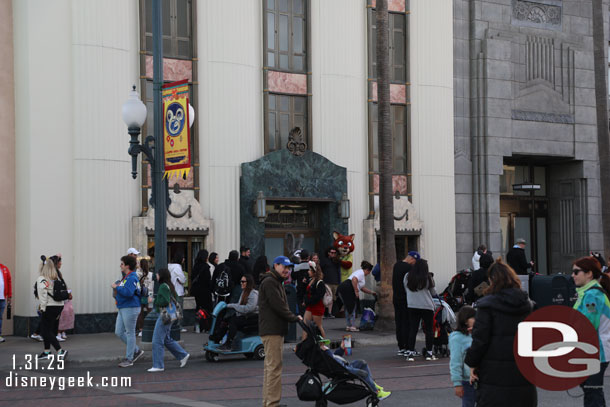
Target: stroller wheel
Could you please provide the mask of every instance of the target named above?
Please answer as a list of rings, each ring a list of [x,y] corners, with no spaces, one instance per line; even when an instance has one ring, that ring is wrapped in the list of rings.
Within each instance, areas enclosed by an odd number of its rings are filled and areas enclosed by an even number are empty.
[[[262,345],[258,345],[255,349],[254,354],[254,358],[258,360],[263,360],[265,357],[265,353],[264,346]]]
[[[379,401],[376,397],[370,396],[372,397],[367,398],[367,407],[377,407],[379,402]]]

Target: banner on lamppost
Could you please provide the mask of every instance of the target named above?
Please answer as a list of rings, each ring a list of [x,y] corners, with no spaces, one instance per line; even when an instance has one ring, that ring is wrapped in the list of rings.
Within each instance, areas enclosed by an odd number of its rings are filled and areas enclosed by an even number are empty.
[[[189,113],[189,97],[188,80],[183,80],[163,85],[162,90],[162,95],[164,119],[164,128],[163,132],[164,136],[164,166],[165,172],[164,177],[187,176],[190,170],[191,164]]]

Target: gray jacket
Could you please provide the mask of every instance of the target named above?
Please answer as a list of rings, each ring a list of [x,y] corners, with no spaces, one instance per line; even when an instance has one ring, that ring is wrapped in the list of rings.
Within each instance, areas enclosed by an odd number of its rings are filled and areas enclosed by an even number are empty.
[[[406,273],[404,277],[403,282],[407,296],[407,304],[408,308],[421,309],[434,311],[435,308],[433,300],[433,296],[436,296],[437,294],[434,287],[430,287],[429,281],[425,289],[416,291],[412,291],[408,289],[407,284],[407,279],[408,273]]]
[[[258,290],[252,290],[249,295],[246,305],[241,305],[237,303],[232,303],[227,305],[228,308],[233,308],[238,315],[245,315],[253,313],[258,313]]]

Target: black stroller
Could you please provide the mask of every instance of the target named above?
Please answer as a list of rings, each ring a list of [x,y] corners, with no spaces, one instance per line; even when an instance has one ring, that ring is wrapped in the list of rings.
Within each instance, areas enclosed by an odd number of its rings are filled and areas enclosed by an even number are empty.
[[[351,372],[320,348],[318,339],[319,331],[313,322],[310,327],[300,321],[303,330],[307,333],[307,338],[296,346],[296,354],[309,369],[297,382],[297,393],[300,399],[306,401],[316,401],[315,407],[326,407],[329,401],[338,404],[349,404],[366,398],[366,407],[377,407],[379,402],[376,391],[372,390],[361,377]],[[326,376],[330,381],[324,385],[319,375]]]

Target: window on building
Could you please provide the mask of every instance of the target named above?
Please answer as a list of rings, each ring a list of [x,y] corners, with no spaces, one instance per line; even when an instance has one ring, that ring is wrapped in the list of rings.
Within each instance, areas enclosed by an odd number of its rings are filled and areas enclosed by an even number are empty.
[[[192,57],[192,0],[162,0],[162,7],[163,43],[163,51],[164,57],[183,59],[188,59]],[[145,18],[145,51],[151,54],[153,50],[152,31],[153,33],[152,20],[152,0],[144,0],[142,5]]]
[[[407,173],[407,155],[406,132],[406,106],[402,105],[391,105],[391,117],[393,145],[393,169],[394,173],[401,174]],[[377,103],[373,103],[369,114],[371,115],[370,120],[372,126],[371,133],[372,131],[373,169],[374,172],[379,172],[378,130],[378,107]]]
[[[389,57],[390,67],[390,82],[403,83],[406,81],[406,17],[405,13],[397,13],[389,12],[389,43],[390,53]],[[370,38],[371,56],[369,62],[369,69],[370,77],[374,79],[377,78],[376,56],[376,13],[373,9],[371,13],[370,28]]]
[[[293,128],[299,127],[306,140],[307,136],[307,98],[304,96],[295,96],[275,94],[269,94],[267,98],[267,122],[268,126],[266,141],[266,151],[270,152],[284,148],[288,142],[288,135]]]
[[[271,69],[294,72],[306,72],[306,48],[306,0],[264,0],[264,12],[266,41],[265,46],[265,65]]]

